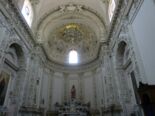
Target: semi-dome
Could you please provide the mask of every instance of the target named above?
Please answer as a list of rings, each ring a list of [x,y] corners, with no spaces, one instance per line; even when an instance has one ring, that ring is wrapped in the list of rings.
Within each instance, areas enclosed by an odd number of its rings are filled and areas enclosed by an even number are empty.
[[[82,64],[89,62],[96,58],[97,54],[98,53],[94,51],[98,51],[99,47],[99,43],[95,34],[90,28],[82,24],[73,23],[69,23],[65,25],[63,25],[57,28],[52,32],[49,34],[47,43],[45,47],[46,51],[49,55],[49,57],[54,61],[63,64],[65,63],[66,64],[68,63],[68,59],[69,53],[73,49],[77,51],[78,55],[79,63]]]

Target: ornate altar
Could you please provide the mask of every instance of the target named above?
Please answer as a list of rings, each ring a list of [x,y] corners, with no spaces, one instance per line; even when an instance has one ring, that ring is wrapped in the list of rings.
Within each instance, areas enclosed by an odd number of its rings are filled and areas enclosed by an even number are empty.
[[[58,108],[56,108],[58,113],[58,116],[88,116],[90,112],[89,108],[90,110],[90,108],[89,104],[82,104],[81,102],[77,101],[75,99],[70,102],[66,102],[62,105],[56,107]]]

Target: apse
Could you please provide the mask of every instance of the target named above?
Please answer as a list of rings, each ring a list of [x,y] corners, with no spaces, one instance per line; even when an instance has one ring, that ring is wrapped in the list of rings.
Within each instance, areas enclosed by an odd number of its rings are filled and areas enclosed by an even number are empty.
[[[0,0],[0,115],[11,116],[98,116],[146,116],[150,114],[154,115],[154,107],[153,103],[155,103],[154,96],[155,91],[154,87],[155,81],[154,74],[154,54],[150,51],[155,49],[153,45],[154,39],[154,22],[155,16],[153,11],[155,9],[153,0],[66,0]]]

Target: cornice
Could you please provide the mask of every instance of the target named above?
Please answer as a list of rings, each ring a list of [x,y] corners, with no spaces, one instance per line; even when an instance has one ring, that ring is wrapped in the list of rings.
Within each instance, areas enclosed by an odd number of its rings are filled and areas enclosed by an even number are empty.
[[[124,0],[119,0],[118,4],[114,13],[114,14],[111,24],[108,35],[107,38],[108,36],[107,41],[108,39],[109,43],[111,38],[119,33],[120,30],[121,32],[122,25],[128,23],[132,23],[134,19],[136,16],[136,15],[140,8],[144,0],[136,0],[136,1],[134,0],[128,1],[126,4]]]
[[[5,8],[5,11],[1,11],[6,13],[4,13],[4,14],[8,13],[6,14],[9,14],[4,16],[10,21],[8,22],[12,24],[12,28],[14,28],[18,34],[19,35],[29,43],[29,45],[32,45],[32,43],[35,44],[34,37],[30,28],[29,27],[21,14],[21,13],[15,3],[17,3],[13,0],[1,0],[0,2],[2,6],[3,4],[2,9],[4,10]]]
[[[115,26],[117,24],[117,20],[120,15],[120,13],[123,3],[124,0],[119,0],[116,8],[112,19],[111,24],[108,35],[107,38],[108,36],[108,41],[111,37],[113,32],[114,32]]]
[[[145,0],[139,0],[135,1],[133,0],[134,2],[132,5],[128,14],[128,17],[129,23],[132,23],[134,20],[136,16],[144,1]],[[133,4],[134,4],[134,5],[133,6]]]
[[[98,60],[95,61],[89,64],[81,66],[82,65],[78,66],[71,66],[69,65],[67,66],[56,64],[53,62],[46,61],[46,67],[54,71],[58,72],[67,73],[71,73],[69,74],[74,73],[72,74],[77,73],[86,72],[92,70],[93,70],[99,67],[100,61]]]
[[[100,44],[100,49],[98,54],[99,54],[96,59],[91,62],[88,63],[83,65],[68,65],[70,64],[66,65],[62,65],[52,61],[49,59],[43,61],[45,61],[44,64],[46,67],[52,69],[50,70],[66,73],[77,73],[86,72],[92,70],[93,70],[100,67],[103,59],[102,54],[106,53],[104,52],[104,48],[106,52],[109,48],[108,47],[108,43],[106,42]],[[103,46],[103,50],[102,48]]]

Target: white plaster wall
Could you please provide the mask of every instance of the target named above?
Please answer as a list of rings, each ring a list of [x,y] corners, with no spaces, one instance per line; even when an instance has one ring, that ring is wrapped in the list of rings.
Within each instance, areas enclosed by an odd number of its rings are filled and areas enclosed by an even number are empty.
[[[48,89],[49,85],[48,86],[49,83],[48,82],[49,80],[47,75],[43,76],[42,82],[43,80],[42,90],[42,94],[41,92],[42,97],[41,100],[44,100],[44,105],[47,109],[48,103],[48,91],[49,87]]]
[[[0,36],[1,34],[0,40],[0,44],[2,44],[2,40],[6,38],[7,36],[6,34],[5,36],[6,29],[2,28],[0,28]],[[0,15],[1,17],[1,13]]]
[[[56,102],[59,102],[61,105],[63,101],[64,103],[65,97],[66,94],[67,96],[67,101],[70,101],[71,99],[71,89],[73,85],[75,86],[76,90],[76,98],[77,100],[81,100],[81,96],[82,98],[83,103],[87,103],[90,102],[92,108],[95,108],[95,91],[94,78],[96,78],[95,73],[94,75],[92,71],[83,73],[82,78],[78,73],[72,74],[67,74],[67,76],[66,76],[62,73],[56,72],[53,77],[53,85],[51,92],[52,90],[52,108]],[[48,79],[43,78],[44,84],[43,90],[42,90],[45,95],[44,97],[46,97],[47,96],[45,91],[46,91],[48,83]],[[66,81],[65,83],[65,79],[66,77]],[[100,84],[102,83],[97,83]]]
[[[102,77],[102,73],[100,68],[98,68],[96,72],[96,78],[95,76],[96,80],[96,93],[97,105],[98,109],[102,104],[103,98],[103,87],[102,82],[103,84],[102,80],[103,82]],[[108,94],[107,93],[107,95],[108,95]]]
[[[146,77],[149,84],[155,84],[155,44],[154,46],[155,42],[155,5],[153,1],[154,0],[144,0],[144,2],[141,7],[140,10],[137,15],[132,25],[134,34],[138,49],[140,53],[141,60],[142,60],[145,72]],[[137,52],[136,54],[138,54]]]
[[[84,93],[84,102],[86,103],[90,102],[91,103],[91,107],[95,106],[94,105],[94,90],[93,79],[92,74],[88,74],[87,76],[86,74],[83,80],[84,80],[84,89],[83,87]]]
[[[64,80],[63,75],[62,75],[58,73],[57,72],[54,76],[53,81],[53,92],[52,101],[53,105],[57,102],[61,104],[62,104],[63,100],[64,92]]]

